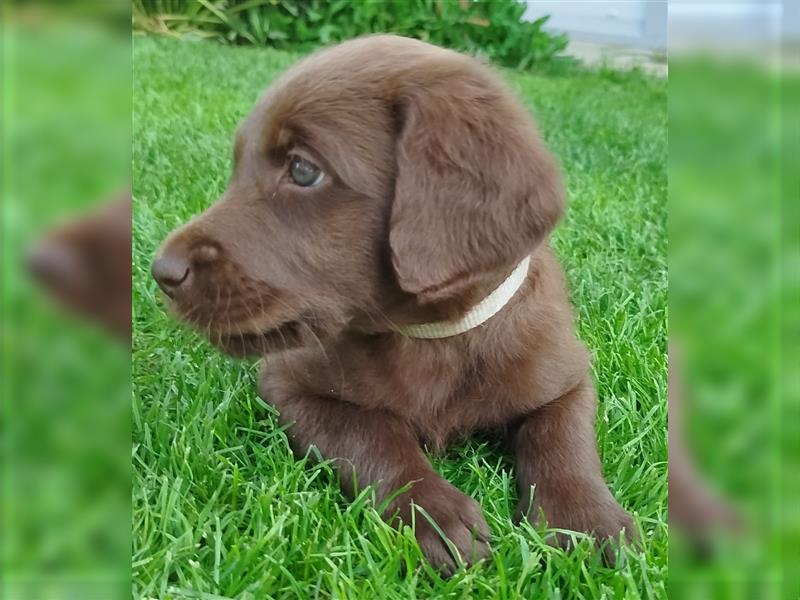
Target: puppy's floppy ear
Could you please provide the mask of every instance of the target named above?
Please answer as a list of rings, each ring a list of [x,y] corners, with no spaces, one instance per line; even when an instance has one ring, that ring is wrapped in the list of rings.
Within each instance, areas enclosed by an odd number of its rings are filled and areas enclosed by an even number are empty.
[[[405,92],[398,105],[399,131],[396,153],[397,171],[389,237],[394,269],[401,287],[425,303],[456,297],[466,288],[499,269],[511,266],[533,251],[553,227],[563,211],[563,193],[559,171],[523,107],[488,73],[472,69]]]

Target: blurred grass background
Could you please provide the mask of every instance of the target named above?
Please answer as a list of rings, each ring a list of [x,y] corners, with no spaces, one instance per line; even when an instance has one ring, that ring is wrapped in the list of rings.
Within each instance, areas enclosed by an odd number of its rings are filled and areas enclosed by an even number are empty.
[[[2,199],[2,277],[1,303],[2,472],[0,544],[2,551],[2,581],[0,595],[4,598],[110,598],[127,596],[129,576],[130,454],[130,354],[126,347],[52,305],[23,270],[25,249],[61,218],[75,216],[128,184],[130,155],[130,42],[104,23],[87,22],[68,16],[54,20],[51,15],[37,10],[20,13],[5,6],[2,25]]]
[[[798,310],[797,232],[798,172],[797,101],[800,81],[797,72],[781,72],[768,45],[756,57],[740,50],[723,58],[706,51],[675,56],[670,63],[669,257],[670,281],[670,341],[680,347],[686,402],[687,437],[701,468],[717,490],[739,510],[744,526],[739,534],[720,534],[710,556],[698,556],[676,530],[670,533],[670,594],[677,598],[800,598],[797,567],[800,548],[800,515],[797,510],[798,436],[797,354],[783,342],[796,335]]]

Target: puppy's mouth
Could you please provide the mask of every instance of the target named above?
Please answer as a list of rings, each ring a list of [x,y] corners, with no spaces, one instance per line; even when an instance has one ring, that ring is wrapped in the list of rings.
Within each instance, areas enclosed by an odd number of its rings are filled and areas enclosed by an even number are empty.
[[[253,314],[251,304],[267,302],[257,296],[232,302],[228,298],[235,295],[229,294],[218,297],[214,303],[207,305],[188,305],[173,298],[168,298],[167,303],[174,315],[180,320],[194,328],[213,345],[225,353],[237,358],[250,357],[258,357],[294,348],[302,344],[305,337],[302,332],[310,333],[316,320],[303,313],[279,315],[271,314],[267,311]]]
[[[224,352],[232,356],[240,358],[247,357],[259,357],[267,354],[284,351],[302,345],[303,339],[302,332],[307,326],[298,319],[284,321],[272,327],[256,332],[233,329],[218,333],[212,332],[209,339]]]

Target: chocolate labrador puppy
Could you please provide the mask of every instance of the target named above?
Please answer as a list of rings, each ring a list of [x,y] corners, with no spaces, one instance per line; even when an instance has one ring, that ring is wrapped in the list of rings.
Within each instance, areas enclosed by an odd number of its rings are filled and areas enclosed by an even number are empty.
[[[430,562],[444,570],[488,556],[490,532],[477,503],[435,473],[421,447],[438,451],[478,430],[495,432],[509,442],[516,456],[520,515],[552,527],[593,533],[599,542],[633,531],[632,521],[604,484],[594,436],[596,400],[587,351],[576,338],[562,272],[546,240],[565,207],[559,170],[523,106],[490,70],[477,60],[415,40],[383,35],[354,40],[309,56],[268,89],[236,133],[233,173],[227,191],[213,206],[167,238],[151,271],[179,316],[207,334],[211,341],[230,354],[265,356],[259,394],[278,410],[296,454],[304,455],[312,445],[336,464],[345,494],[373,485],[378,500],[389,499],[385,517],[415,524],[416,537]],[[452,544],[445,543],[427,518],[433,518]]]

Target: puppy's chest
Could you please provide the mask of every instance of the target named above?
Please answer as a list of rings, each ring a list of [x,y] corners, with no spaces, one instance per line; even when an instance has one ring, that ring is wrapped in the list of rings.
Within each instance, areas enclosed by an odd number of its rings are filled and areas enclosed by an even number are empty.
[[[392,352],[376,353],[366,352],[352,361],[347,370],[348,396],[352,396],[351,401],[372,406],[390,408],[396,411],[407,411],[434,410],[444,404],[458,385],[461,366],[456,361],[417,356],[400,356]]]
[[[475,428],[495,426],[504,420],[511,411],[513,403],[498,380],[497,366],[487,363],[479,358],[468,356],[459,348],[435,347],[431,349],[403,349],[379,353],[366,351],[348,370],[348,400],[364,406],[387,409],[404,418],[425,438],[437,444],[443,443],[454,434],[466,432]]]

